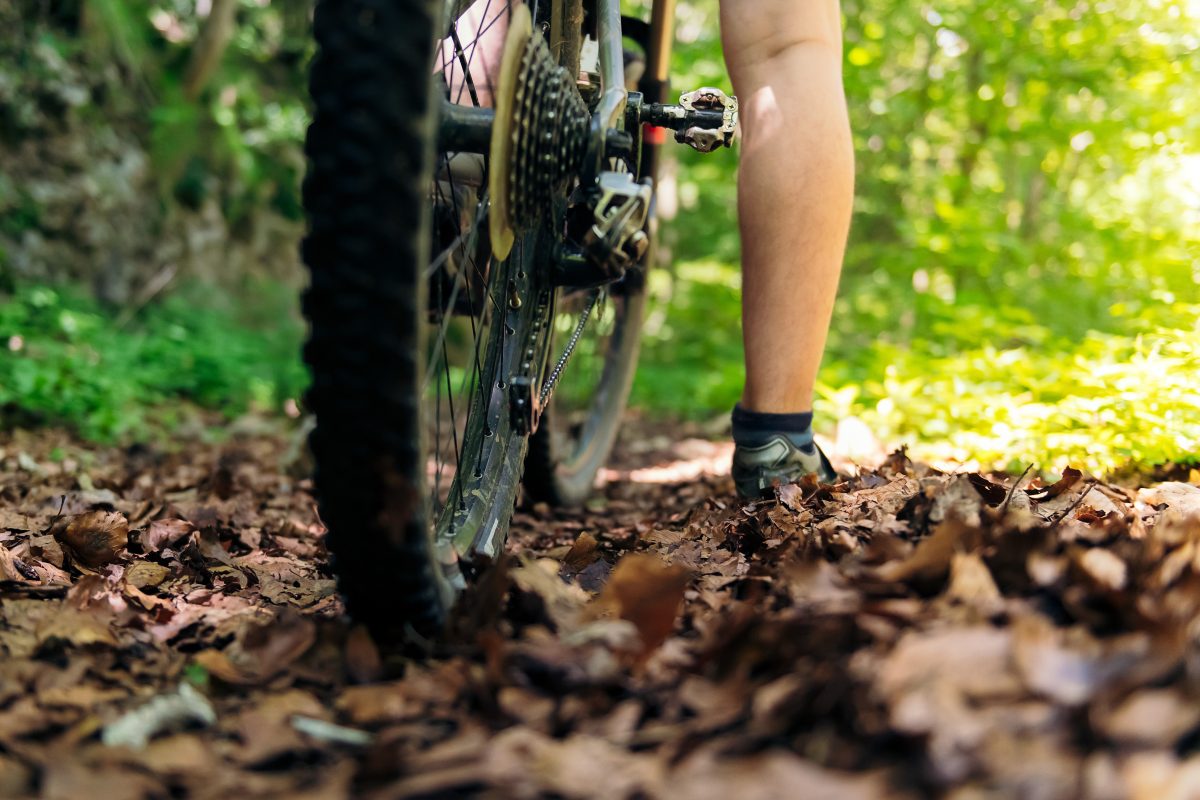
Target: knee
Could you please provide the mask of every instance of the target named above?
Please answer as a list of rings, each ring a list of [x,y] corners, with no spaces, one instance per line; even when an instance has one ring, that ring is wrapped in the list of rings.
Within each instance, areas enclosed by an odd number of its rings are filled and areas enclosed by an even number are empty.
[[[720,0],[721,31],[726,60],[731,68],[772,60],[798,47],[811,47],[826,51],[840,61],[842,44],[839,0]]]

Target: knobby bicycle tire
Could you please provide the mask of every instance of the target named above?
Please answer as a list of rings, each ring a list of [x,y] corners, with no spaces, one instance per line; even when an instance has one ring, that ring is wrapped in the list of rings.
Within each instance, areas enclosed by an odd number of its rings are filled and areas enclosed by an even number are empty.
[[[473,556],[499,554],[519,484],[527,440],[515,430],[506,377],[533,347],[538,368],[547,355],[538,333],[549,328],[550,290],[541,286],[539,256],[548,242],[536,229],[520,239],[508,260],[479,269],[473,261],[454,280],[446,308],[430,308],[431,285],[445,279],[432,256],[431,190],[453,167],[434,152],[438,81],[412,80],[433,71],[440,3],[423,0],[319,0],[313,21],[318,50],[309,78],[314,112],[305,147],[310,164],[303,194],[310,229],[302,248],[311,279],[302,304],[311,329],[304,353],[313,377],[306,401],[317,421],[310,440],[316,466],[315,484],[339,586],[351,614],[368,625],[378,638],[394,640],[411,631],[436,632],[443,624]],[[444,406],[439,394],[430,408],[428,364],[444,363],[455,463],[448,494],[440,499],[441,463],[430,478],[430,423]],[[458,381],[466,396],[456,418],[446,332],[465,279],[475,361]],[[477,326],[471,271],[481,280]],[[442,331],[430,337],[430,318],[441,318]],[[441,457],[440,415],[433,439]],[[443,301],[439,282],[432,291]]]

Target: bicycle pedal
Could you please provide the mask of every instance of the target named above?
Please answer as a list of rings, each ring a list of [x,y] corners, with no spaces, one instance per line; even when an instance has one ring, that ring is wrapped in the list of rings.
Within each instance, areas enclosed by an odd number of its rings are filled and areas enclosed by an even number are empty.
[[[736,96],[729,96],[716,87],[703,87],[694,91],[681,94],[679,105],[653,103],[640,109],[642,122],[674,130],[676,141],[690,146],[697,151],[707,153],[722,147],[731,147],[738,121],[738,102]]]
[[[711,152],[721,146],[730,148],[736,128],[738,115],[738,104],[736,96],[729,96],[719,89],[712,87],[703,87],[692,92],[681,94],[680,105],[690,111],[708,111],[721,113],[721,125],[717,128],[709,128],[696,126],[676,131],[676,141],[687,144],[700,152]]]

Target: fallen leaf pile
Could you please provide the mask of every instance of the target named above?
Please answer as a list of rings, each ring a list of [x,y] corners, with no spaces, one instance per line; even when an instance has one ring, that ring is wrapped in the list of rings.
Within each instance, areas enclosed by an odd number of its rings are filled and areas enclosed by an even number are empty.
[[[879,797],[1200,798],[1200,485],[1174,480],[1138,489],[1107,484],[1068,469],[1058,481],[936,472],[899,454],[832,487],[782,486],[774,498],[750,504],[735,500],[729,478],[694,473],[680,483],[615,482],[585,510],[524,509],[515,518],[508,557],[463,600],[449,640],[385,652],[345,619],[329,568],[309,481],[289,476],[286,442],[263,436],[180,451],[89,449],[47,433],[0,438],[0,797],[94,798],[239,797],[875,798]],[[634,475],[665,475],[660,454],[644,453]]]

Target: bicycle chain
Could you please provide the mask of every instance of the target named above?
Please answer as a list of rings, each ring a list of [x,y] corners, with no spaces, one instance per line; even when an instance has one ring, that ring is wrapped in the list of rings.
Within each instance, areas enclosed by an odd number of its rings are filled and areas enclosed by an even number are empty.
[[[597,289],[593,292],[587,304],[581,311],[579,320],[562,354],[552,370],[550,375],[542,387],[539,397],[539,407],[544,408],[550,398],[557,383],[569,359],[582,336],[583,330],[591,314],[599,299],[602,290]]]

